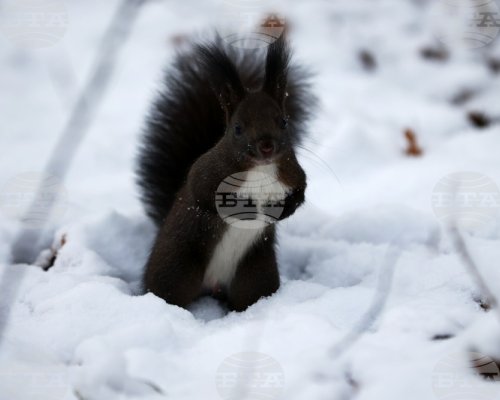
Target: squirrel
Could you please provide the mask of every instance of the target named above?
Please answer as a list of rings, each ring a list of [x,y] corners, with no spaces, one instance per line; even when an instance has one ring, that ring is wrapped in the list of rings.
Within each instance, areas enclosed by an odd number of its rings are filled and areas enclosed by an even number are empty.
[[[225,302],[230,310],[242,311],[259,300],[276,292],[280,284],[276,255],[276,228],[274,222],[287,218],[304,202],[306,174],[297,161],[295,150],[300,144],[315,103],[309,83],[310,74],[300,67],[291,65],[291,50],[283,35],[263,51],[235,49],[223,44],[221,39],[202,44],[191,44],[189,49],[178,53],[165,78],[165,85],[148,116],[138,155],[137,178],[146,212],[158,227],[158,233],[147,262],[143,277],[144,290],[162,298],[168,303],[186,308],[197,298],[207,294]],[[232,204],[244,202],[254,212],[226,214],[220,203],[221,198]],[[230,190],[220,189],[223,182]]]

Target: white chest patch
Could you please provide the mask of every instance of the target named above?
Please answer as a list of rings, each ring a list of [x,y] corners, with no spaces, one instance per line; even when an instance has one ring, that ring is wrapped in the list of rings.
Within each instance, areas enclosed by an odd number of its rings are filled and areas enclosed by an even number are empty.
[[[218,244],[217,244],[207,268],[204,277],[203,286],[207,288],[213,288],[218,285],[223,286],[228,286],[233,279],[240,261],[246,253],[256,241],[261,236],[266,225],[264,224],[243,227],[237,223],[228,223],[227,228]],[[262,214],[263,210],[263,205],[271,201],[276,201],[283,200],[291,189],[277,179],[277,168],[275,164],[269,164],[270,165],[257,166],[243,174],[246,180],[240,182],[237,194],[243,198],[250,198],[254,199],[256,203],[257,213]]]

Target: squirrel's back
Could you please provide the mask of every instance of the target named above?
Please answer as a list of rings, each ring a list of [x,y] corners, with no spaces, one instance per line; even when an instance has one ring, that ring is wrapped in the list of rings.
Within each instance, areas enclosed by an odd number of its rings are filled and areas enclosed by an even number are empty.
[[[265,51],[239,49],[224,45],[220,39],[207,45],[192,45],[189,50],[178,53],[170,68],[166,72],[164,85],[148,117],[138,157],[137,180],[141,190],[141,197],[147,213],[158,226],[168,213],[175,199],[175,195],[184,183],[190,168],[196,159],[213,147],[224,136],[225,124],[225,116],[212,81],[226,75],[228,80],[236,72],[247,90],[257,90],[262,86],[264,77]],[[307,73],[299,66],[289,65],[286,104],[292,141],[296,144],[300,141],[303,128],[309,117],[315,99],[310,92]],[[273,51],[286,51],[282,40],[280,40]]]

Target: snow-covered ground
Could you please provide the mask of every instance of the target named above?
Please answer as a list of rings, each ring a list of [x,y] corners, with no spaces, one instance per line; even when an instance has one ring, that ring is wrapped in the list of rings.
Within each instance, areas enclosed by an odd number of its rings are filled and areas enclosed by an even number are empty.
[[[0,50],[0,274],[0,341],[0,399],[84,400],[145,399],[438,399],[499,399],[500,387],[476,379],[465,361],[471,350],[500,360],[500,327],[496,311],[485,312],[482,295],[441,223],[450,208],[445,201],[457,190],[470,194],[464,208],[457,210],[459,220],[473,210],[476,224],[462,233],[469,249],[492,291],[500,294],[500,193],[500,78],[487,63],[500,58],[500,39],[477,50],[451,44],[443,56],[435,34],[453,23],[436,10],[436,1],[276,1],[276,8],[286,13],[291,21],[291,40],[298,58],[317,73],[314,82],[321,106],[300,159],[308,174],[307,204],[291,218],[279,224],[279,255],[282,283],[280,290],[241,313],[228,313],[212,299],[201,299],[188,311],[165,303],[153,295],[139,293],[141,271],[154,236],[154,227],[144,216],[133,180],[133,165],[139,134],[165,64],[170,60],[180,37],[208,29],[220,18],[221,1],[151,1],[144,5],[119,60],[103,102],[64,182],[64,195],[54,228],[45,239],[60,248],[53,267],[48,272],[35,265],[10,265],[10,248],[22,225],[16,219],[34,187],[36,174],[42,172],[79,92],[87,78],[101,38],[119,2],[115,1],[67,1],[68,20],[64,38],[46,49],[23,49],[2,35]],[[406,155],[405,130],[412,129],[423,152],[419,158]],[[446,175],[474,171],[466,186],[438,184]],[[478,111],[493,120],[487,127],[477,128],[466,115]],[[375,66],[367,69],[359,55],[364,52],[365,62],[373,57]],[[437,50],[436,57],[424,57],[425,50]]]

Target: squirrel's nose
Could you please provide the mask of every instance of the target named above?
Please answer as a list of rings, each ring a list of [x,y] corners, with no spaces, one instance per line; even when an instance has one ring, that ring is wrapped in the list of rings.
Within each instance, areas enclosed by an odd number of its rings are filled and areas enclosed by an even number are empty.
[[[276,148],[274,141],[270,139],[262,139],[264,140],[259,140],[257,147],[260,154],[263,158],[267,158],[271,157],[274,154],[275,150],[275,146]]]

